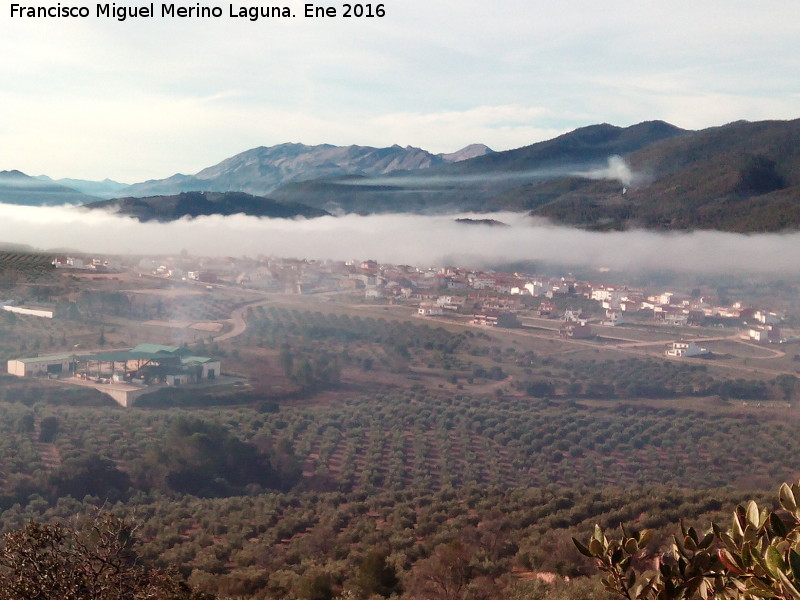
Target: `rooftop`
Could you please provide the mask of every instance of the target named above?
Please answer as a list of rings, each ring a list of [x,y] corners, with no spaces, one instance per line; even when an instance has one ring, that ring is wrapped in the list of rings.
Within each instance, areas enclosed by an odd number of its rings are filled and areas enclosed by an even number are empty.
[[[51,361],[66,360],[77,356],[73,353],[66,353],[68,354],[45,355],[34,357],[15,359],[19,361],[26,364],[31,363]]]

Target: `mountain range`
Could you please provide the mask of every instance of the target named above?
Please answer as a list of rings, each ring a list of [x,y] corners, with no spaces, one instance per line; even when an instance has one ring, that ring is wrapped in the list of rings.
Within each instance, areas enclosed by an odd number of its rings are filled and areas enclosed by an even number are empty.
[[[698,131],[687,131],[658,120],[625,127],[603,124],[584,127],[549,140],[497,153],[478,143],[455,153],[437,155],[418,148],[285,144],[248,150],[192,175],[177,175],[127,186],[106,180],[80,189],[105,194],[114,189],[122,198],[109,204],[60,184],[67,181],[33,179],[17,171],[0,172],[0,201],[24,204],[85,204],[91,208],[110,207],[143,220],[241,212],[262,216],[311,216],[335,212],[364,214],[414,212],[422,213],[522,211],[563,224],[599,230],[638,227],[665,229],[717,229],[747,232],[798,229],[800,222],[800,120],[786,121],[737,122]]]
[[[270,194],[272,198],[347,212],[368,213],[381,212],[524,211],[560,224],[600,230],[638,228],[677,230],[708,229],[742,232],[777,231],[800,229],[800,119],[788,121],[737,122],[698,131],[687,131],[657,120],[623,128],[605,124],[584,127],[553,139],[517,149],[410,173],[394,173],[383,176],[309,181],[286,185]]]
[[[0,202],[30,206],[76,204],[85,204],[98,199],[70,187],[56,183],[51,180],[43,180],[29,176],[17,170],[5,170],[0,172]]]
[[[132,185],[121,192],[127,196],[143,196],[166,195],[189,191],[241,191],[260,196],[264,196],[281,186],[292,182],[336,177],[347,175],[376,176],[398,171],[410,171],[423,169],[484,155],[492,152],[487,146],[475,144],[451,154],[432,154],[422,149],[409,146],[404,148],[397,145],[385,148],[377,148],[366,146],[335,146],[327,144],[312,146],[295,143],[286,143],[274,146],[250,149],[192,175],[177,174],[165,179],[148,181]]]
[[[129,184],[117,182],[107,178],[101,181],[94,181],[69,178],[65,178],[54,180],[45,175],[39,175],[36,179],[57,184],[74,189],[86,195],[98,198],[108,198],[119,197],[125,189],[129,187]]]
[[[442,165],[415,172],[397,172],[375,177],[342,177],[324,180],[313,180],[288,184],[269,194],[275,199],[297,202],[326,209],[365,214],[379,212],[438,212],[503,210],[508,207],[494,199],[510,190],[528,184],[559,179],[573,174],[599,171],[608,167],[609,157],[626,156],[657,141],[685,135],[690,133],[661,121],[651,121],[625,128],[604,124],[585,127],[550,140],[513,150],[493,153],[452,164]]]

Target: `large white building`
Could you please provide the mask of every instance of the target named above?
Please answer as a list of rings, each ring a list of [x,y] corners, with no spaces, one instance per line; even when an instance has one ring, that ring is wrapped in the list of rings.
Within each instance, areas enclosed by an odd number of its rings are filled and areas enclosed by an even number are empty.
[[[58,355],[51,355],[16,359],[8,361],[8,374],[15,375],[21,377],[44,376],[56,377],[74,374],[76,370],[76,360],[77,358],[75,354],[62,354]]]

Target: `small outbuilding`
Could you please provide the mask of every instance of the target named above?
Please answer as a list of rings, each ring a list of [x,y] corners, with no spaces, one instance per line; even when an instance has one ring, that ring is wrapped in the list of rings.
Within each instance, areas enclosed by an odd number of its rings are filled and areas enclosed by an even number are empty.
[[[710,354],[708,349],[700,347],[693,341],[686,342],[682,341],[677,341],[671,343],[665,351],[665,356],[680,357],[691,357],[702,356]]]

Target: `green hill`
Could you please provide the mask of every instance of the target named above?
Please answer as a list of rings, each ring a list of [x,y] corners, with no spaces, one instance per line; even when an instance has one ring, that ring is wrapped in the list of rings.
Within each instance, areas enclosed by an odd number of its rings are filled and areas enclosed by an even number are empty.
[[[85,205],[90,209],[113,209],[121,214],[134,217],[141,221],[170,221],[186,217],[194,217],[218,214],[223,215],[244,214],[257,217],[286,218],[302,217],[311,218],[327,215],[325,211],[296,203],[288,202],[281,202],[240,192],[186,192],[171,196],[158,196],[146,198],[125,198],[101,201]]]
[[[554,179],[509,190],[493,199],[492,206],[497,207],[531,210],[534,215],[546,217],[560,223],[600,229],[637,226],[660,229],[716,229],[741,232],[774,231],[798,228],[800,219],[800,120],[789,121],[739,122],[657,142],[627,156],[627,162],[635,177],[624,195],[622,183],[605,180],[600,181],[578,177]]]

